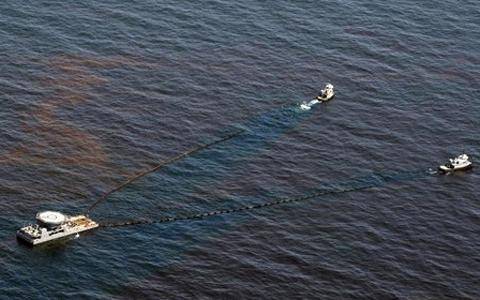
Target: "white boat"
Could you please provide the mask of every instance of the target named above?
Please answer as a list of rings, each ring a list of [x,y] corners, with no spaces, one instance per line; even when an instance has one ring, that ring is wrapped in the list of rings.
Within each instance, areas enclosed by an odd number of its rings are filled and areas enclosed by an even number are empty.
[[[72,216],[68,216],[62,213],[53,211],[45,211],[43,212],[39,212],[36,216],[37,224],[25,226],[17,231],[17,238],[31,245],[36,245],[51,241],[68,237],[98,227],[98,224],[87,217],[83,215]]]
[[[328,83],[325,87],[316,98],[308,102],[305,102],[300,105],[301,110],[310,110],[312,106],[318,103],[321,103],[326,102],[330,100],[335,96],[334,87],[332,84]]]
[[[316,98],[317,100],[321,102],[325,102],[330,100],[335,96],[334,87],[332,84],[328,83],[327,83],[325,87],[321,92]]]
[[[449,162],[445,164],[440,166],[439,169],[440,171],[445,173],[457,171],[461,170],[465,170],[469,169],[473,167],[473,165],[469,158],[467,154],[462,154],[452,159],[449,159]]]

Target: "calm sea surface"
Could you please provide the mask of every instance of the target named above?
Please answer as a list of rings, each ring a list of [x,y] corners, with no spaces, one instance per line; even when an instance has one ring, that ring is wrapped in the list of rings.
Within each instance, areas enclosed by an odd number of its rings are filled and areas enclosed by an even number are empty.
[[[56,299],[60,298],[139,299],[480,299],[480,176],[477,170],[452,176],[428,175],[427,170],[464,151],[480,163],[480,2],[472,0],[402,1],[249,1],[58,0],[22,1],[4,0],[0,4],[0,299]],[[284,197],[299,197],[326,189],[350,190],[367,183],[373,188],[331,194],[295,202],[192,220],[156,224],[97,229],[74,240],[32,249],[16,243],[15,230],[31,222],[39,210],[57,210],[72,214],[81,213],[104,193],[134,175],[191,148],[219,139],[242,128],[242,135],[200,151],[139,180],[100,203],[90,216],[101,224],[143,219],[156,220],[262,204]],[[337,97],[330,102],[302,112],[298,104],[313,98],[327,81],[336,85]]]

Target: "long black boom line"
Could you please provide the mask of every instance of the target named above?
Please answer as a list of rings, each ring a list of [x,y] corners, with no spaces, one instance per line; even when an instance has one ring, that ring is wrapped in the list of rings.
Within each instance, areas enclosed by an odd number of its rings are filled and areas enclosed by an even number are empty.
[[[167,165],[173,163],[204,149],[223,142],[233,138],[243,133],[245,130],[241,129],[222,138],[218,139],[206,144],[200,145],[178,155],[162,162],[154,167],[132,177],[127,180],[104,194],[87,209],[86,213],[87,215],[99,204],[107,199],[109,195],[122,189],[126,186],[142,177],[154,172]]]
[[[412,179],[418,179],[422,177],[429,177],[437,174],[438,173],[430,170],[426,171],[422,170],[410,173],[400,174],[394,176],[388,176],[377,174],[375,182],[349,187],[328,189],[301,196],[288,198],[278,198],[272,201],[229,209],[212,211],[203,213],[192,214],[184,216],[172,217],[166,217],[154,220],[148,219],[131,220],[114,223],[100,223],[98,227],[120,227],[138,225],[143,225],[163,223],[169,223],[190,220],[199,220],[220,215],[230,214],[250,210],[265,208],[284,204],[304,201],[326,195],[333,194],[345,193],[363,190],[381,186],[389,183]]]

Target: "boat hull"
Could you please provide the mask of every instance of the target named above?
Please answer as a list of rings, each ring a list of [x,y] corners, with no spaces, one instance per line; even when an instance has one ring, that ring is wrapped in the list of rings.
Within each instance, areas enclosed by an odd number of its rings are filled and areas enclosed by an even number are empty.
[[[55,234],[44,238],[33,238],[27,234],[26,234],[19,230],[16,235],[17,239],[18,239],[27,244],[33,246],[41,244],[58,240],[65,239],[77,234],[78,233],[94,229],[95,228],[99,226],[97,224],[96,226],[87,228],[83,228],[76,230],[69,231],[68,233]]]
[[[325,102],[329,101],[335,97],[335,93],[332,93],[332,94],[325,97],[317,96],[317,98],[316,99],[321,102]]]
[[[42,228],[43,232],[32,233],[31,229],[29,231],[30,226],[25,227],[17,231],[16,235],[17,239],[29,245],[33,246],[67,238],[82,232],[88,231],[97,228],[99,224],[86,217],[81,215],[82,216],[76,216],[69,219],[68,223],[65,224],[48,231]]]
[[[446,166],[443,165],[439,167],[439,171],[443,173],[447,173],[459,171],[465,171],[470,169],[474,166],[472,165],[474,164],[470,163],[463,166],[453,167],[455,168],[450,168]]]

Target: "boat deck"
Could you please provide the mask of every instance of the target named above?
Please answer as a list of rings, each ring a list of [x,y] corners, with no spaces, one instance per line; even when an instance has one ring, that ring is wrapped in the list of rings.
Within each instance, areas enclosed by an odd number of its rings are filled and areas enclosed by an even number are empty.
[[[95,222],[89,218],[83,215],[80,215],[72,217],[69,220],[69,225],[72,227],[82,227],[93,228],[98,227],[98,223]]]
[[[39,227],[39,225],[29,225],[20,229],[17,233],[17,238],[31,245],[35,245],[62,239],[79,233],[91,230],[98,227],[100,225],[84,215],[70,216],[63,224],[53,227]]]

